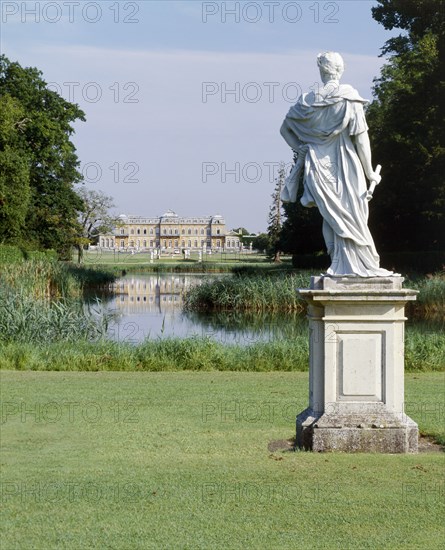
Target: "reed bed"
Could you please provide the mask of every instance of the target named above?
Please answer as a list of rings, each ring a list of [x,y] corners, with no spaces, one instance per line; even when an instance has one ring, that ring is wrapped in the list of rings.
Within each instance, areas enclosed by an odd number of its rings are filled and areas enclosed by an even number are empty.
[[[298,295],[295,289],[309,286],[309,275],[302,273],[296,274],[288,274],[280,277],[272,276],[261,276],[257,275],[249,276],[242,275],[208,282],[192,288],[184,295],[184,309],[192,311],[235,310],[246,311],[299,312],[304,310],[305,306],[303,301]]]
[[[81,340],[90,341],[105,337],[107,332],[110,319],[100,311],[99,307],[84,307],[81,301],[75,300],[53,301],[49,300],[35,299],[25,291],[0,288],[0,343],[16,342],[20,344],[28,343],[33,345],[51,343],[59,341],[68,342],[75,342]]]
[[[305,309],[305,303],[296,293],[296,288],[308,288],[310,281],[310,272],[288,273],[279,271],[266,273],[262,275],[250,270],[240,270],[239,274],[229,278],[213,280],[191,288],[186,293],[184,299],[184,306],[187,311],[211,311],[226,310],[243,311],[300,312]],[[412,288],[419,291],[416,302],[409,305],[408,313],[424,317],[436,316],[443,317],[445,313],[445,275],[439,274],[430,277],[407,279],[403,285],[407,288]]]
[[[72,277],[64,265],[56,261],[38,260],[31,260],[2,266],[0,274],[0,283],[2,287],[7,287],[18,290],[22,296],[28,296],[39,299],[74,296],[81,296],[81,284],[73,277]]]
[[[18,290],[23,295],[31,296],[36,299],[59,298],[70,298],[81,297],[89,288],[110,285],[115,279],[115,275],[110,272],[62,263],[54,260],[31,260],[2,265],[0,272],[0,286]]]

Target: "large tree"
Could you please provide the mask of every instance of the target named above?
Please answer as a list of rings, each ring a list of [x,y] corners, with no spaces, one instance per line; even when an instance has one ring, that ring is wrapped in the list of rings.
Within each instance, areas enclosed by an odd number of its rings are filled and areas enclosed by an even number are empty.
[[[372,9],[373,17],[387,29],[400,28],[404,33],[387,41],[383,49],[383,55],[388,55],[389,59],[382,69],[380,78],[376,79],[374,89],[375,101],[368,107],[367,116],[375,161],[382,165],[382,182],[376,191],[371,206],[370,225],[379,250],[386,251],[414,251],[443,249],[445,245],[445,187],[443,182],[444,154],[444,117],[443,106],[445,47],[444,1],[438,0],[379,0],[378,5]]]
[[[10,197],[14,189],[19,189],[21,195],[26,196],[26,181],[29,181],[29,200],[23,202],[23,208],[28,201],[24,225],[20,222],[22,240],[40,248],[52,248],[62,253],[69,249],[78,231],[77,215],[82,208],[82,201],[75,191],[73,185],[83,179],[78,169],[79,163],[71,138],[74,131],[72,124],[77,120],[85,120],[84,114],[79,107],[66,101],[55,92],[48,89],[41,72],[34,68],[23,68],[16,62],[11,62],[3,54],[0,58],[0,94],[2,101],[0,107],[6,117],[12,116],[16,132],[0,142],[0,194],[3,221],[15,207]],[[22,159],[21,166],[17,168],[21,174],[11,171],[14,156]],[[0,226],[1,238],[7,241],[12,239],[12,235],[5,233],[5,229]],[[18,185],[19,178],[23,178],[23,185]],[[18,238],[17,230],[14,230],[14,238]]]
[[[24,145],[23,132],[28,121],[20,104],[13,98],[7,95],[0,97],[0,242],[19,244],[23,233],[30,200],[29,161],[27,155],[23,153]]]

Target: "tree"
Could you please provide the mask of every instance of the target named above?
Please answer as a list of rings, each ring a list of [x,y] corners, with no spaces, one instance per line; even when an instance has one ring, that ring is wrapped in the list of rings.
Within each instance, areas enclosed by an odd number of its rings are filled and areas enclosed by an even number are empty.
[[[232,229],[232,231],[238,233],[240,236],[240,242],[243,244],[247,244],[246,241],[245,237],[250,235],[250,233],[247,229],[243,227],[238,227],[240,228],[236,228]]]
[[[0,100],[0,242],[19,244],[21,239],[30,200],[29,167],[29,158],[22,152],[23,146],[23,133],[27,120],[19,103],[9,96],[2,96]]]
[[[368,108],[367,115],[375,163],[382,164],[382,183],[376,191],[371,205],[370,226],[379,250],[396,251],[439,250],[445,248],[445,188],[442,177],[444,165],[444,122],[443,81],[445,57],[445,33],[444,2],[440,0],[379,0],[379,5],[371,9],[373,17],[387,29],[400,28],[406,33],[388,40],[383,48],[382,55],[389,55],[389,59],[382,69],[380,78],[375,80],[374,93],[376,98]]]
[[[104,194],[102,191],[88,190],[82,186],[77,192],[82,201],[83,205],[82,211],[79,217],[79,232],[75,244],[78,254],[78,262],[81,263],[83,256],[83,252],[84,246],[90,243],[92,239],[96,237],[101,233],[106,233],[112,230],[118,222],[118,218],[109,213],[109,209],[114,207],[113,198]]]
[[[317,208],[309,208],[303,207],[300,201],[304,189],[303,184],[303,173],[299,185],[299,190],[296,203],[285,203],[283,206],[285,218],[282,228],[281,235],[281,245],[282,251],[294,255],[318,252],[322,251],[325,247],[322,235],[322,218]],[[294,163],[298,159],[294,155]]]
[[[252,248],[259,251],[265,251],[269,250],[271,245],[269,235],[266,233],[261,233],[257,235],[252,239]]]
[[[275,179],[276,183],[274,191],[271,196],[273,200],[269,213],[269,223],[267,232],[269,239],[268,255],[272,258],[274,262],[278,263],[282,260],[280,259],[281,249],[281,236],[283,212],[282,211],[281,194],[285,179],[285,163],[281,162],[278,171],[278,177]]]
[[[77,216],[82,207],[82,202],[72,186],[83,179],[78,169],[79,163],[71,137],[74,132],[72,123],[77,120],[85,120],[84,114],[77,106],[66,101],[55,92],[48,89],[41,72],[34,68],[22,68],[18,63],[9,61],[5,56],[0,55],[0,95],[2,99],[2,109],[16,120],[16,135],[9,134],[9,142],[0,144],[0,151],[4,153],[0,160],[0,172],[2,176],[3,195],[5,195],[5,185],[10,191],[12,184],[23,177],[22,194],[26,194],[26,181],[29,181],[29,198],[25,219],[25,227],[22,227],[22,238],[39,248],[53,248],[61,254],[68,253],[77,233]],[[11,166],[12,158],[23,158],[17,173],[13,174]],[[11,217],[2,207],[2,216]],[[14,209],[10,199],[2,198]],[[11,240],[13,235],[4,235],[5,240]],[[17,228],[14,232],[17,238]],[[16,113],[11,115],[15,108]]]

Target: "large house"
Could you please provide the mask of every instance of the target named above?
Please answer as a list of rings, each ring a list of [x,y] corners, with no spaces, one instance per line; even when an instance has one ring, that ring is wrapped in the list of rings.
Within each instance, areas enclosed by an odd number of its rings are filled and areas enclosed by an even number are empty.
[[[169,251],[177,251],[181,249],[200,250],[204,249],[234,251],[238,250],[242,247],[239,234],[232,231],[227,232],[224,218],[219,215],[199,217],[180,217],[174,212],[169,210],[161,216],[149,218],[123,215],[119,216],[119,222],[112,232],[108,234],[99,235],[98,247],[108,249],[152,250],[157,249]]]

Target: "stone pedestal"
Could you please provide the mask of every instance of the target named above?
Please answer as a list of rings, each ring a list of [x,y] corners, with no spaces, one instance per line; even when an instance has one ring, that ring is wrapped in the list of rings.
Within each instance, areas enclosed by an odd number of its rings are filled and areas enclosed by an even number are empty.
[[[404,307],[407,301],[416,299],[417,292],[402,288],[403,277],[373,278],[312,276],[310,289],[299,291],[308,303],[310,327],[310,374],[309,407],[297,416],[297,445],[305,450],[324,451],[398,453],[417,452],[418,444],[418,425],[404,414]]]

